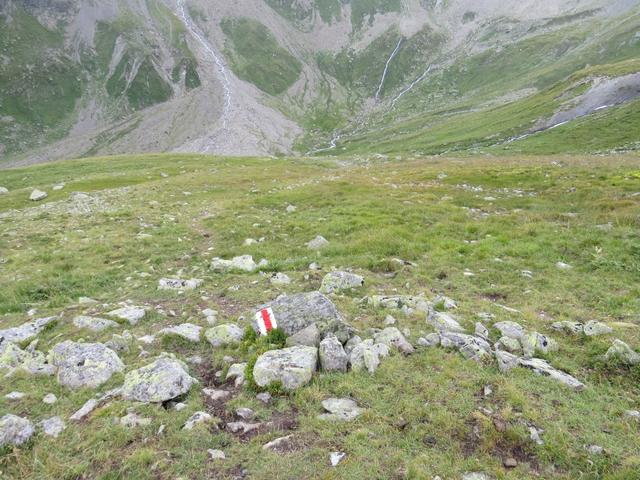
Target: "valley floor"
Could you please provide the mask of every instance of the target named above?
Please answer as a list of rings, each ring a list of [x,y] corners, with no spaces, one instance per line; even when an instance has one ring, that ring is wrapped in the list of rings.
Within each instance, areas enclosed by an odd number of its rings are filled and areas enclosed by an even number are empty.
[[[19,325],[33,318],[61,315],[57,322],[40,333],[35,349],[45,353],[65,339],[105,342],[128,329],[134,339],[119,355],[126,368],[97,389],[72,390],[60,385],[54,377],[16,372],[0,381],[0,417],[8,413],[39,421],[59,415],[67,426],[56,439],[37,432],[24,446],[0,448],[0,478],[23,479],[307,479],[461,479],[466,472],[481,472],[494,479],[640,479],[640,421],[624,412],[640,409],[640,368],[602,359],[616,337],[637,351],[640,347],[640,156],[429,158],[393,162],[381,160],[224,158],[190,155],[147,155],[80,160],[2,171],[0,185],[9,191],[0,195],[0,330]],[[330,296],[346,320],[366,339],[391,315],[417,351],[411,355],[391,354],[375,372],[316,373],[310,384],[291,393],[276,393],[269,404],[262,403],[247,385],[237,388],[214,375],[229,367],[228,355],[238,362],[249,360],[251,346],[215,348],[205,340],[196,343],[157,334],[161,328],[188,322],[209,329],[204,309],[217,310],[217,324],[237,323],[244,329],[254,308],[283,294],[314,291],[332,268],[352,270],[366,278],[364,287]],[[451,312],[470,333],[478,321],[488,326],[492,343],[500,337],[493,323],[510,320],[554,338],[560,348],[542,357],[587,385],[579,392],[521,367],[502,375],[493,359],[475,362],[448,348],[418,346],[418,339],[434,331],[422,314],[375,307],[361,300],[372,295],[448,296],[458,304]],[[122,384],[125,373],[150,362],[163,351],[182,359],[199,383],[179,400],[187,406],[178,412],[171,404],[144,404],[115,399],[106,402],[80,423],[68,420],[87,400]],[[122,302],[145,307],[149,312],[140,323],[97,332],[76,328],[72,320],[80,314],[103,316]],[[348,396],[366,411],[350,423],[319,420],[323,399]],[[208,266],[214,257],[230,258],[246,254],[269,261],[267,267],[252,273],[215,273]],[[554,321],[599,321],[613,327],[613,334],[592,337],[567,334],[550,328]],[[252,408],[261,427],[251,434],[233,434],[225,424],[239,407]],[[203,279],[199,288],[181,293],[158,290],[158,280],[167,277]],[[292,433],[294,442],[284,454],[262,449],[267,442]],[[219,404],[204,399],[202,388],[228,389],[232,397]],[[198,410],[211,414],[214,420],[183,431],[182,426]],[[131,411],[150,423],[129,428],[118,421]],[[305,245],[320,234],[329,244],[316,252]],[[273,284],[270,277],[277,271],[291,277],[288,285]],[[49,194],[36,204],[28,199],[34,187]],[[330,452],[347,454],[337,466],[330,466]],[[208,449],[222,449],[226,459],[209,459]],[[50,392],[59,399],[52,406],[41,401]],[[147,335],[158,335],[150,345],[136,340]],[[94,298],[97,304],[78,304],[79,297]],[[18,391],[26,396],[14,401],[5,395]],[[532,440],[532,431],[539,432],[540,442]]]

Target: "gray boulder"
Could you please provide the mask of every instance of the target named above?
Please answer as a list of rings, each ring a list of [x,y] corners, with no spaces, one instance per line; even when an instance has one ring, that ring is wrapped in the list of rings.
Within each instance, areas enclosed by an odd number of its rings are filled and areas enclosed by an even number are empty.
[[[320,344],[321,334],[315,322],[307,327],[299,331],[291,336],[287,337],[286,342],[286,346],[293,346],[300,345],[316,347]]]
[[[535,358],[530,359],[519,359],[518,362],[519,365],[532,370],[537,374],[547,376],[577,391],[581,391],[585,388],[584,384],[570,375],[554,368],[546,360]]]
[[[516,353],[518,354],[522,352],[522,347],[520,343],[521,342],[516,339],[510,337],[504,336],[498,340],[495,345],[496,349],[506,351],[510,353]]]
[[[186,323],[175,326],[168,327],[160,330],[158,334],[165,335],[174,335],[195,343],[199,342],[201,334],[202,327],[190,323]]]
[[[438,346],[440,345],[440,335],[436,333],[432,333],[420,338],[419,338],[417,342],[418,346],[428,348]]]
[[[520,339],[524,354],[527,357],[532,357],[535,353],[539,352],[546,354],[552,351],[556,351],[558,347],[557,343],[551,338],[537,332],[530,332],[523,335]]]
[[[352,421],[366,411],[358,406],[356,402],[350,399],[342,398],[329,398],[329,399],[322,401],[322,407],[329,413],[325,413],[318,416],[321,420],[340,421]]]
[[[210,267],[213,271],[222,273],[231,271],[252,272],[258,269],[260,265],[255,263],[251,255],[243,255],[241,256],[237,256],[230,260],[225,260],[217,257],[212,260]]]
[[[138,324],[146,315],[146,309],[142,307],[130,306],[126,306],[119,309],[114,310],[108,313],[108,315],[125,320],[134,326]]]
[[[563,332],[573,334],[582,334],[584,331],[584,326],[581,322],[563,321],[555,322],[551,325],[552,329]]]
[[[380,364],[382,358],[389,356],[389,348],[383,344],[375,344],[372,339],[368,339],[356,345],[351,352],[349,356],[349,360],[352,370],[357,371],[365,369],[371,374],[374,374]]]
[[[122,390],[122,397],[126,400],[133,400],[148,403],[158,403],[168,401],[188,392],[197,381],[188,374],[186,365],[175,359],[163,357],[150,364],[126,374]]]
[[[287,390],[294,390],[310,382],[313,375],[317,368],[318,356],[318,351],[316,347],[300,346],[296,346],[279,350],[271,350],[259,356],[254,366],[253,373],[254,380],[257,385],[261,387],[266,387],[275,382],[281,382],[282,386]]]
[[[613,333],[613,329],[607,325],[597,321],[593,320],[588,322],[584,325],[584,334],[588,336],[596,336],[609,334]]]
[[[269,304],[262,305],[259,309],[270,307],[273,312],[277,325],[289,336],[293,335],[312,324],[315,323],[322,336],[333,332],[343,344],[352,336],[352,329],[343,320],[335,305],[322,293],[315,291],[314,292],[282,295]],[[254,330],[258,331],[257,325],[254,318],[253,323]]]
[[[334,335],[330,335],[320,342],[319,351],[320,364],[323,371],[337,371],[346,372],[348,365],[348,357],[340,341]]]
[[[5,414],[0,420],[0,447],[4,447],[6,445],[14,445],[18,446],[23,444],[29,440],[35,431],[33,424],[28,419],[10,414]]]
[[[0,370],[7,369],[11,371],[16,370],[22,370],[32,374],[53,375],[57,369],[52,365],[48,364],[44,354],[36,350],[23,350],[15,344],[11,342],[0,342]]]
[[[42,318],[29,322],[23,324],[19,326],[7,329],[0,330],[0,344],[7,342],[21,343],[33,339],[47,327],[58,319],[58,317],[54,316],[52,317]]]
[[[205,331],[205,337],[213,347],[220,347],[239,344],[242,340],[244,333],[240,327],[234,324],[221,324]]]
[[[78,343],[70,341],[65,341],[55,346],[49,353],[49,362],[58,368],[57,378],[59,383],[70,388],[96,388],[110,379],[113,374],[124,370],[124,365],[116,353],[101,343]]]
[[[453,316],[447,313],[443,312],[431,311],[427,317],[427,322],[434,327],[437,331],[442,332],[452,332],[463,333],[466,331]]]
[[[637,352],[624,342],[618,339],[615,339],[612,346],[608,350],[605,355],[605,359],[608,361],[617,360],[629,365],[635,365],[640,364],[640,353]]]
[[[409,343],[401,332],[395,327],[388,327],[374,335],[374,343],[381,343],[390,348],[395,348],[405,355],[410,354],[415,351],[414,347]]]
[[[494,352],[498,365],[498,367],[501,373],[507,373],[518,365],[518,357],[506,351],[498,350]]]
[[[329,273],[324,277],[320,288],[320,292],[327,294],[349,289],[361,287],[364,285],[364,279],[362,276],[343,271],[335,271]]]
[[[100,332],[106,329],[111,328],[117,327],[118,323],[114,322],[114,321],[96,317],[84,316],[78,316],[73,319],[73,324],[78,328],[82,328],[90,330],[96,332]]]
[[[499,330],[502,336],[504,336],[515,339],[520,340],[524,336],[526,332],[524,328],[519,324],[515,322],[509,321],[504,321],[502,322],[498,322],[493,325],[493,327]]]

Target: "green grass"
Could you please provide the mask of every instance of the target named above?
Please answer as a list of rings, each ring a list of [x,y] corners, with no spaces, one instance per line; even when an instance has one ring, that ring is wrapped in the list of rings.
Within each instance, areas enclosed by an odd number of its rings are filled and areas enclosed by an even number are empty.
[[[301,62],[279,44],[267,27],[257,21],[247,18],[224,18],[221,23],[221,28],[227,36],[227,43],[225,49],[225,54],[229,60],[231,68],[238,77],[250,82],[263,91],[272,95],[278,95],[284,92],[293,85],[300,75],[302,68]]]
[[[3,183],[11,192],[0,197],[0,232],[0,329],[23,323],[28,309],[38,308],[38,315],[62,314],[58,324],[41,334],[37,348],[45,352],[64,338],[104,342],[127,327],[136,338],[185,321],[207,326],[200,310],[207,307],[219,310],[219,323],[239,321],[243,329],[253,308],[283,293],[315,290],[331,267],[352,269],[366,278],[364,291],[332,297],[341,312],[366,338],[370,327],[381,327],[387,313],[392,313],[413,342],[430,330],[422,316],[405,316],[359,303],[360,296],[379,293],[444,294],[457,300],[460,321],[471,330],[483,311],[553,336],[561,348],[546,358],[586,383],[587,390],[577,394],[550,380],[521,369],[502,376],[494,365],[477,365],[454,352],[437,348],[384,360],[374,377],[364,373],[316,375],[310,385],[290,394],[277,394],[272,405],[260,404],[249,389],[241,390],[227,408],[251,407],[262,422],[284,415],[296,418],[298,449],[283,456],[261,451],[263,443],[291,432],[265,432],[246,442],[214,428],[198,428],[186,434],[180,427],[195,411],[206,410],[199,389],[211,386],[212,372],[225,369],[224,354],[249,362],[254,340],[239,348],[212,349],[207,343],[191,344],[169,340],[144,347],[152,357],[165,349],[184,359],[199,354],[206,364],[189,370],[202,383],[186,395],[183,412],[119,401],[98,409],[86,423],[70,424],[57,441],[38,434],[29,445],[0,453],[0,470],[5,478],[71,479],[86,476],[97,479],[232,478],[243,468],[255,479],[460,478],[465,471],[484,471],[499,479],[633,479],[640,465],[637,424],[623,417],[624,410],[639,408],[638,370],[603,365],[599,358],[617,336],[637,349],[640,345],[640,226],[637,200],[640,156],[580,157],[562,156],[412,159],[400,162],[333,160],[222,158],[188,155],[147,155],[78,160],[3,172]],[[0,382],[0,411],[27,416],[35,422],[56,414],[66,418],[96,392],[66,390],[52,378],[18,374]],[[91,313],[102,314],[123,300],[176,312],[176,317],[154,313],[137,325],[96,333],[77,330],[70,321],[89,307],[73,306],[82,294],[100,302]],[[270,260],[270,270],[286,272],[294,281],[287,287],[274,287],[263,274],[214,274],[207,268],[210,258],[244,254]],[[327,424],[317,419],[322,399],[349,395],[368,411],[353,423]],[[585,339],[551,331],[552,321],[597,319],[613,324],[615,335]],[[101,196],[109,210],[86,215],[69,215],[64,204],[74,190]],[[202,288],[181,295],[156,290],[159,277],[203,278]],[[153,421],[149,427],[126,429],[112,422],[130,408]],[[148,363],[135,345],[121,356],[128,370]],[[28,196],[34,186],[51,192],[35,212]],[[317,255],[304,244],[320,233],[331,243]],[[529,422],[545,430],[540,447],[528,439]],[[207,460],[207,448],[223,448],[228,458],[219,464]],[[336,468],[329,467],[330,451],[345,451],[348,457]],[[589,456],[582,446],[598,443],[608,451],[601,457]],[[3,397],[14,389],[28,394],[22,402],[10,402]],[[520,459],[517,469],[505,470],[501,464],[506,455]],[[47,407],[40,398],[53,391],[60,401]],[[501,433],[481,407],[507,424]],[[394,257],[412,261],[416,267],[398,267]],[[102,390],[118,386],[123,375],[116,375]],[[262,238],[265,242],[243,247],[245,238]],[[479,392],[490,384],[495,394],[485,399]],[[573,265],[573,270],[557,270],[558,260]],[[311,261],[324,267],[319,273],[307,270]],[[51,184],[66,182],[65,190],[52,192]],[[521,313],[506,313],[497,303],[518,309]],[[288,203],[299,207],[295,213],[285,213]],[[522,277],[521,270],[532,270],[533,278]],[[155,434],[165,424],[165,435]]]

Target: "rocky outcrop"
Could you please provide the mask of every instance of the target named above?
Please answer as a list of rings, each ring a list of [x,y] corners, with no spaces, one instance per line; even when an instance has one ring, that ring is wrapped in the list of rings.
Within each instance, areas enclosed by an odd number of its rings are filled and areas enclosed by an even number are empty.
[[[294,390],[309,383],[313,375],[317,368],[318,358],[318,349],[314,347],[302,346],[296,346],[288,348],[268,351],[258,357],[253,369],[253,377],[256,384],[261,387],[266,387],[279,381],[285,390]]]

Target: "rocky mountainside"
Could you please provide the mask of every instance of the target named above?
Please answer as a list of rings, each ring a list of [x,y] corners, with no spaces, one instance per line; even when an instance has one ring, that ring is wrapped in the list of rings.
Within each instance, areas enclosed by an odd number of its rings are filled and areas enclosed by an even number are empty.
[[[568,151],[632,150],[638,148],[638,116],[640,36],[640,8],[635,0],[510,1],[486,0],[242,0],[231,2],[204,0],[7,0],[0,5],[0,151],[5,165],[100,154],[167,151],[247,155],[370,153],[424,154],[476,149],[537,151],[563,148]],[[595,127],[602,133],[599,141],[587,146],[582,141],[566,144],[562,139],[588,136]]]

